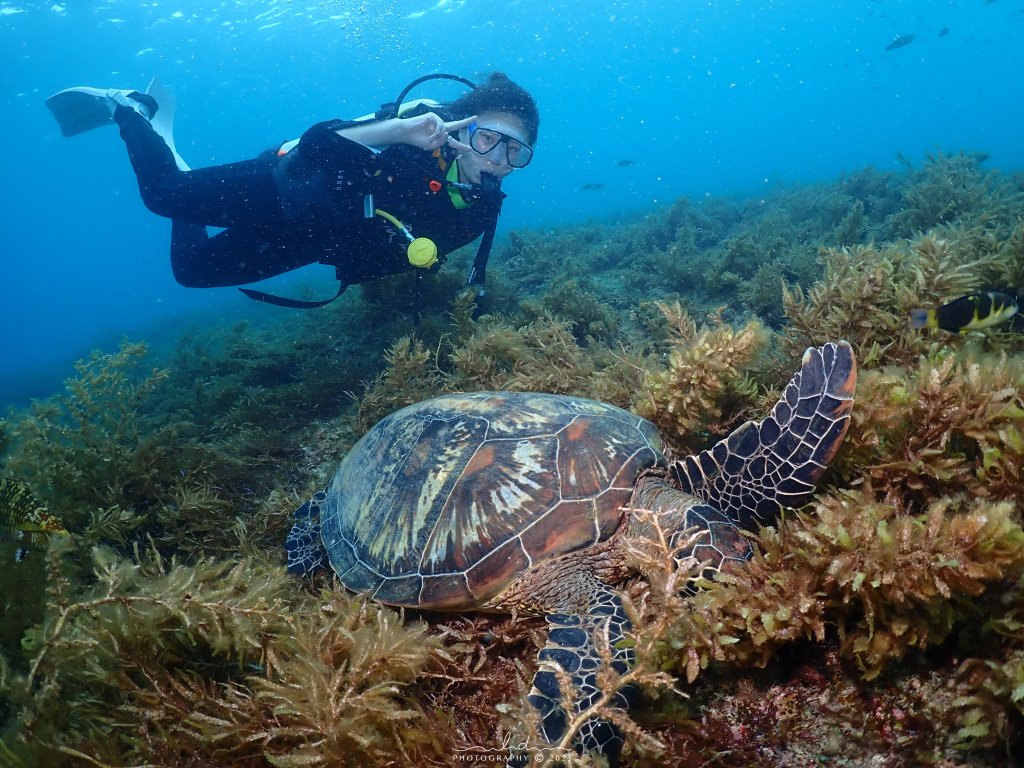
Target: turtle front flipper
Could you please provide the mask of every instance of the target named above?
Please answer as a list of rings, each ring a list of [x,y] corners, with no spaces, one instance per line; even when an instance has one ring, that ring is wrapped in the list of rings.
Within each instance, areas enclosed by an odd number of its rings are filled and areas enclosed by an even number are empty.
[[[838,449],[848,429],[857,372],[853,351],[847,342],[842,341],[808,349],[804,354],[801,369],[793,377],[769,415],[760,422],[747,422],[708,450],[672,463],[671,472],[680,489],[712,504],[742,526],[748,526],[755,519],[762,523],[773,521],[782,507],[798,507],[805,503]]]
[[[611,766],[616,766],[623,741],[620,731],[611,723],[597,716],[584,714],[598,703],[604,695],[597,680],[603,661],[600,649],[605,647],[611,655],[611,666],[618,674],[626,674],[636,656],[626,637],[630,624],[618,594],[594,578],[585,588],[585,604],[581,613],[557,613],[546,616],[549,627],[548,641],[538,654],[540,664],[527,700],[540,712],[542,736],[551,744],[557,745],[564,741],[572,724],[577,726],[571,745],[578,752],[604,755]],[[615,692],[609,705],[628,710],[631,690],[627,687]],[[573,691],[561,691],[557,666],[568,675]],[[567,693],[572,706],[566,707]]]
[[[320,519],[321,507],[326,498],[326,492],[320,491],[293,512],[295,522],[286,539],[287,572],[300,575],[309,575],[328,566],[328,554],[324,548],[320,533]]]

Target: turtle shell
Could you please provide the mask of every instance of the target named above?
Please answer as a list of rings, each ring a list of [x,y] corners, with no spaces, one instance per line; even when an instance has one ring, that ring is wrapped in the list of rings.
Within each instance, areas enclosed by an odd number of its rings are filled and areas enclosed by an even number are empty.
[[[412,405],[387,416],[362,437],[343,460],[329,486],[320,514],[321,533],[332,567],[350,590],[367,593],[383,603],[447,610],[482,606],[537,562],[604,541],[618,528],[640,471],[664,461],[661,438],[653,424],[615,406],[581,398],[537,393],[484,392],[441,396]]]

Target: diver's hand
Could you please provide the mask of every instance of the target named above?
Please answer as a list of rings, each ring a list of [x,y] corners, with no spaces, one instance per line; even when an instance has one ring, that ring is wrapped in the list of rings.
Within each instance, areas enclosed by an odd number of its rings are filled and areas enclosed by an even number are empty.
[[[446,143],[458,152],[469,152],[472,148],[449,136],[451,132],[455,132],[475,121],[478,117],[472,116],[462,120],[446,122],[437,113],[431,112],[408,118],[396,118],[380,121],[370,121],[337,129],[339,135],[373,148],[379,149],[398,144],[407,144],[432,152]]]
[[[446,122],[437,113],[431,112],[408,118],[402,118],[396,121],[401,127],[403,134],[401,142],[415,146],[428,151],[432,151],[446,144],[460,151],[470,151],[470,147],[451,137],[450,133],[455,132],[477,120],[475,115],[458,121]]]

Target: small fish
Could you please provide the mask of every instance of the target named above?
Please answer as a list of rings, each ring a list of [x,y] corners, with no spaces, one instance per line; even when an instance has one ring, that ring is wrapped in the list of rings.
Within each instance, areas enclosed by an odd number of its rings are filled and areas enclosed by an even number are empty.
[[[983,329],[1008,321],[1019,311],[1019,304],[1016,297],[997,291],[989,291],[969,294],[937,308],[929,309],[924,308],[911,310],[909,324],[911,328],[938,328],[955,333]]]
[[[635,164],[635,160],[626,158],[627,159],[621,159],[616,162],[617,167],[627,167],[631,166]]]
[[[937,37],[941,38],[949,34],[950,29],[946,27],[944,27],[937,32]]]
[[[909,34],[900,36],[893,40],[884,50],[889,51],[910,45],[915,39],[915,35]]]
[[[602,189],[606,185],[603,183],[586,183],[581,186],[581,190],[590,191]]]
[[[26,483],[10,478],[0,478],[0,533],[13,532],[20,541],[25,541],[26,545],[33,534],[46,535],[54,534],[67,535],[68,533],[61,521],[34,499]],[[19,545],[15,553],[15,561],[20,562],[29,552],[28,547]]]

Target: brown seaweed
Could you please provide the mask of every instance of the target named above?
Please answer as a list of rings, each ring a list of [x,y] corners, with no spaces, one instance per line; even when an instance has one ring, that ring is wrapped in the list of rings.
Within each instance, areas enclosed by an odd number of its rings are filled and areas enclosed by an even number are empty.
[[[750,536],[757,551],[750,564],[687,596],[678,590],[693,572],[656,539],[632,553],[641,576],[625,584],[639,664],[625,676],[602,675],[605,694],[636,683],[644,695],[629,717],[596,705],[628,734],[625,764],[670,766],[816,764],[1001,765],[1024,756],[1024,536],[1019,498],[1024,498],[1024,346],[1018,333],[951,334],[908,329],[905,313],[981,288],[1019,286],[1024,275],[1024,179],[981,169],[981,155],[939,153],[901,175],[865,169],[829,184],[781,189],[756,200],[678,201],[660,212],[597,225],[517,232],[496,251],[488,297],[479,298],[451,274],[426,284],[420,327],[393,306],[416,288],[409,275],[368,287],[316,317],[189,331],[168,351],[132,341],[82,361],[64,391],[0,421],[3,473],[27,483],[72,533],[22,564],[0,564],[5,593],[0,636],[0,764],[21,765],[451,765],[454,755],[495,755],[524,739],[550,761],[559,756],[539,743],[525,697],[543,627],[522,617],[405,615],[346,593],[326,579],[304,584],[284,574],[281,546],[293,507],[328,477],[339,457],[378,417],[431,394],[480,389],[542,390],[591,397],[630,407],[656,423],[675,452],[699,449],[764,407],[806,346],[842,337],[853,342],[862,368],[851,430],[815,501]]]

